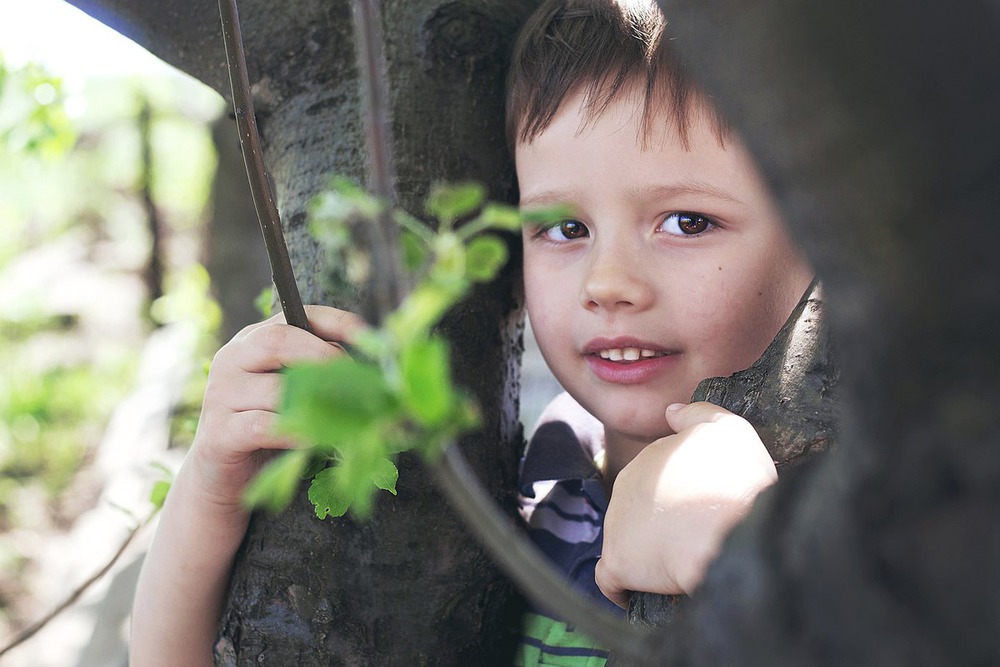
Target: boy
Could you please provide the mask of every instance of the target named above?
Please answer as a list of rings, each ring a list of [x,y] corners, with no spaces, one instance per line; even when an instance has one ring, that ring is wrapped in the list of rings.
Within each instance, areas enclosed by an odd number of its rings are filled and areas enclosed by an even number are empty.
[[[525,27],[511,67],[508,119],[523,207],[568,203],[577,215],[552,227],[525,230],[525,291],[532,324],[547,363],[569,394],[589,413],[590,429],[576,415],[582,410],[566,397],[551,405],[524,458],[523,480],[529,487],[523,511],[533,538],[578,586],[623,605],[628,590],[691,594],[727,530],[747,511],[756,493],[775,480],[774,466],[748,423],[708,403],[684,405],[700,380],[745,368],[759,357],[810,282],[812,272],[783,231],[778,214],[743,148],[724,128],[666,51],[659,11],[651,1],[563,0],[544,3]],[[157,664],[209,665],[228,573],[249,519],[239,503],[242,489],[259,466],[261,450],[293,446],[272,432],[281,367],[298,361],[329,358],[344,353],[333,341],[348,341],[365,324],[351,313],[315,306],[307,311],[316,336],[271,320],[245,329],[220,351],[213,362],[197,437],[169,496],[139,583],[133,617],[132,654],[134,667]],[[605,653],[540,610],[532,610],[518,659],[525,664],[577,656],[601,665]]]
[[[667,48],[662,15],[654,1],[558,0],[544,3],[525,26],[514,51],[508,86],[508,136],[514,148],[522,207],[569,203],[576,216],[552,227],[523,230],[526,304],[539,347],[551,371],[585,413],[564,396],[547,409],[527,451],[521,472],[526,498],[521,507],[534,540],[579,588],[625,606],[629,589],[690,595],[729,528],[744,515],[756,494],[776,479],[774,466],[752,428],[743,420],[709,403],[684,406],[701,380],[747,368],[761,355],[808,286],[813,273],[783,229],[779,215],[749,156],[690,82]],[[605,653],[541,610],[531,610],[518,659],[529,665],[557,656],[599,660]]]

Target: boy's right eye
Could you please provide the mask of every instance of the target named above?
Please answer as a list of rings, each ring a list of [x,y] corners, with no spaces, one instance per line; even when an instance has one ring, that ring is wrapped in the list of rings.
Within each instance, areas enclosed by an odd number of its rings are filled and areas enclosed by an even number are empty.
[[[589,236],[589,231],[585,225],[581,222],[576,220],[565,220],[539,231],[539,234],[543,236],[548,240],[558,242],[583,238]]]

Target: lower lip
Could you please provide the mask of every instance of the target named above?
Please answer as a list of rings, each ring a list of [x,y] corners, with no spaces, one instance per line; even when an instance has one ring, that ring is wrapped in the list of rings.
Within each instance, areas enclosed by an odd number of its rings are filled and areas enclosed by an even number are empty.
[[[644,359],[628,363],[614,362],[593,354],[585,355],[585,360],[596,377],[605,382],[616,384],[638,384],[650,381],[677,363],[679,355],[673,354]]]

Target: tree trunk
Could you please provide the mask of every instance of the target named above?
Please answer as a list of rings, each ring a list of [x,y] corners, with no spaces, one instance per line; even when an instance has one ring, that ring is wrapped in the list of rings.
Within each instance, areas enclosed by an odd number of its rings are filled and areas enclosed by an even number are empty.
[[[255,515],[237,564],[217,658],[224,665],[329,665],[510,664],[519,599],[468,535],[413,455],[401,457],[398,496],[381,495],[373,521],[360,525],[348,519],[318,521],[303,493],[289,510],[277,516]],[[395,163],[400,204],[418,215],[431,182],[473,180],[487,184],[492,198],[510,202],[514,197],[513,169],[503,139],[503,83],[510,41],[532,2],[489,1],[389,0],[383,3]],[[332,273],[305,226],[307,202],[336,172],[364,182],[366,159],[349,3],[344,0],[298,0],[280,3],[248,0],[239,4],[257,113],[290,253],[304,301],[357,308],[357,296],[329,279]],[[512,511],[517,459],[522,439],[516,410],[522,327],[519,264],[516,258],[500,280],[479,290],[449,316],[441,328],[453,344],[457,382],[474,392],[483,409],[484,429],[460,443],[465,455],[501,503]],[[214,3],[79,0],[74,2],[229,97],[219,23]],[[249,219],[246,234],[260,234]]]

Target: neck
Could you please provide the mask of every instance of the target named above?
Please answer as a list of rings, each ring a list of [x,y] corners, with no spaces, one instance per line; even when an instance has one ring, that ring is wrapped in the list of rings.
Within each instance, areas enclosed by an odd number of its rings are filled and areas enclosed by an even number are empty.
[[[627,435],[618,432],[607,430],[605,434],[605,455],[603,475],[606,490],[609,496],[615,480],[618,474],[627,464],[631,462],[640,451],[650,444],[650,440]]]

